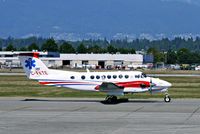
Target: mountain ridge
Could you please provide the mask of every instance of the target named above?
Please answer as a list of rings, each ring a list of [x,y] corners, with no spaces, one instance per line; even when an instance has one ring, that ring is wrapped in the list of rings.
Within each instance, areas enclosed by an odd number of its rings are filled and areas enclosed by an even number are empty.
[[[68,36],[73,35],[78,37],[71,37],[76,39],[83,38],[87,38],[87,33],[96,33],[94,35],[100,38],[112,38],[119,33],[123,35],[132,35],[131,39],[135,36],[137,37],[143,34],[154,36],[158,34],[162,34],[167,37],[183,34],[190,35],[199,35],[199,30],[200,18],[197,16],[200,11],[200,3],[196,0],[150,0],[135,0],[137,1],[129,0],[83,0],[85,1],[77,0],[59,0],[55,2],[54,0],[45,0],[41,1],[37,0],[22,0],[18,1],[8,0],[0,0],[0,14],[1,18],[0,27],[0,37],[6,37],[10,36],[17,37],[24,37],[30,35],[37,35],[45,37],[50,37],[53,35],[59,35],[58,38],[66,38],[66,32]]]

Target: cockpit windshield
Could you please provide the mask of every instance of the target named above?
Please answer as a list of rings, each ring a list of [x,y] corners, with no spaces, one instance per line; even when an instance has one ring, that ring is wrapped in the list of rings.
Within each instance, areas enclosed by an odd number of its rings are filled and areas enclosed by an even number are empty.
[[[134,78],[146,78],[148,76],[146,74],[142,73],[134,76],[136,77]]]
[[[141,78],[146,78],[148,76],[146,74],[142,73],[141,76]]]

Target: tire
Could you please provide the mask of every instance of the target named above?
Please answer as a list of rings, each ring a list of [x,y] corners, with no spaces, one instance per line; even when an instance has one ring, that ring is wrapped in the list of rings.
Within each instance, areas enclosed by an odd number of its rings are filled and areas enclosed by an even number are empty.
[[[117,102],[117,97],[115,96],[107,96],[105,101],[109,104],[116,104]]]
[[[112,97],[112,102],[113,104],[117,103],[117,97],[115,96]]]
[[[167,103],[169,103],[171,100],[170,96],[165,96],[164,101]]]
[[[113,103],[112,102],[112,98],[110,97],[105,101],[109,104]]]

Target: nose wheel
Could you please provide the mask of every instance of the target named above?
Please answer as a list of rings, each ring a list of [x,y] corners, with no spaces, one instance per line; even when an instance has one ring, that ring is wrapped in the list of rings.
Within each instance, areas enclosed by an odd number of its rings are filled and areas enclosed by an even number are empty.
[[[170,98],[169,94],[165,94],[164,101],[168,103],[169,102],[171,101],[171,96]]]

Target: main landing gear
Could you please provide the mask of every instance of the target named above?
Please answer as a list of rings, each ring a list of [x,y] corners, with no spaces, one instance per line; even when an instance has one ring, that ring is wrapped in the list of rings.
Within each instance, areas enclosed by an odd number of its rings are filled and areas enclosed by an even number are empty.
[[[112,95],[108,95],[105,99],[105,102],[109,104],[116,104],[118,101],[117,96]],[[171,98],[169,94],[167,93],[166,92],[164,99],[165,102],[167,103],[171,102]]]
[[[171,101],[171,98],[168,93],[166,93],[164,99],[164,101],[168,103],[169,102]]]
[[[117,102],[117,96],[112,95],[108,95],[105,99],[105,102],[109,104],[116,104]]]

